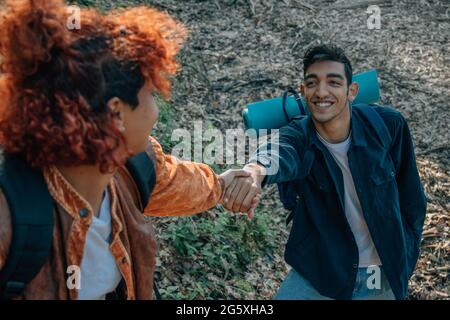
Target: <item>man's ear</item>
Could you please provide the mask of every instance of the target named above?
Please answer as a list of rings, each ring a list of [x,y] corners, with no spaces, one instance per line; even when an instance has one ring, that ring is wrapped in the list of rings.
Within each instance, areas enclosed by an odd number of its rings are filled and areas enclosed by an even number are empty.
[[[125,131],[124,120],[124,104],[121,99],[117,98],[119,97],[115,97],[110,99],[107,103],[108,108],[110,109],[112,113],[116,115],[115,120],[116,127],[117,127],[119,131],[124,132]]]
[[[350,84],[348,92],[348,98],[350,102],[353,102],[356,98],[358,94],[359,90],[359,84],[356,82],[354,82]]]
[[[299,87],[299,90],[301,95],[304,100],[305,98],[305,87],[303,83],[301,83]]]

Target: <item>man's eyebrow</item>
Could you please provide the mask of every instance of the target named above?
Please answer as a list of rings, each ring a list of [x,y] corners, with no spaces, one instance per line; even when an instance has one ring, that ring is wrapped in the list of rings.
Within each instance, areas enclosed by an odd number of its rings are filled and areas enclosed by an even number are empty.
[[[329,73],[328,75],[327,73],[327,78],[338,78],[342,80],[346,79],[341,75],[336,73]],[[312,79],[316,79],[319,77],[315,74],[314,73],[310,74],[307,74],[304,79],[305,80]]]
[[[342,80],[344,80],[344,77],[342,75],[334,73],[329,73],[328,75],[327,73],[327,78],[338,78]]]
[[[316,79],[318,78],[316,74],[307,74],[304,79],[305,80],[311,79],[312,78]]]

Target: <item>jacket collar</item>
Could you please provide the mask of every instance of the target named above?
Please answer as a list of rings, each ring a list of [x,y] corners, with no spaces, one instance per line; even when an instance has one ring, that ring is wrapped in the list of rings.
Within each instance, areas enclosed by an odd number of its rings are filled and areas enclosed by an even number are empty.
[[[59,170],[54,165],[43,169],[43,175],[50,193],[56,202],[75,220],[83,219],[87,224],[91,223],[94,212],[91,206],[73,187],[65,178]],[[114,212],[116,204],[116,195],[113,178],[108,186],[111,204],[111,211]]]

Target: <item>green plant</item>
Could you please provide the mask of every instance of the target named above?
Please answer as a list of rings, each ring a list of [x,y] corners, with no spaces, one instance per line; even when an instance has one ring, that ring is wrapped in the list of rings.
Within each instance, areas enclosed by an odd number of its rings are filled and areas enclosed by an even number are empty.
[[[220,299],[229,298],[225,293],[231,282],[235,284],[233,288],[242,294],[252,292],[252,285],[245,280],[245,274],[250,264],[259,257],[270,256],[278,245],[274,241],[276,237],[274,230],[274,222],[270,213],[260,209],[256,214],[254,219],[250,221],[245,217],[227,213],[218,214],[215,218],[205,217],[204,215],[178,219],[168,225],[162,236],[165,241],[175,249],[179,259],[193,264],[193,268],[180,270],[181,273],[194,279],[196,283],[189,283],[186,294],[183,298],[201,298]],[[169,290],[165,292],[165,297],[169,299],[176,299],[178,295]]]

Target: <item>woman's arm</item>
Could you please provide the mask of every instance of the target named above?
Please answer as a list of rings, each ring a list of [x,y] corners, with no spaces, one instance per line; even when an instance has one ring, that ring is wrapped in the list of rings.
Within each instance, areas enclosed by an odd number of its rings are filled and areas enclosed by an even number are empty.
[[[223,186],[220,179],[208,165],[180,160],[175,157],[164,153],[159,143],[154,138],[150,137],[150,144],[147,151],[154,162],[156,167],[156,184],[150,198],[149,202],[144,211],[144,215],[155,216],[182,216],[191,215],[202,212],[216,205],[221,199],[223,190]]]

